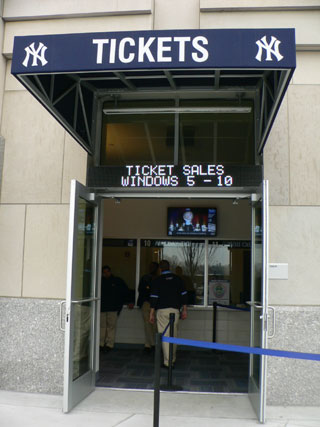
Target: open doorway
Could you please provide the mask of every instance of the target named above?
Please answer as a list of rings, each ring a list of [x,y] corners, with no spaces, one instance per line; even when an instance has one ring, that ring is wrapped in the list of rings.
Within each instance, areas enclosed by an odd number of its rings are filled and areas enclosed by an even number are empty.
[[[244,310],[246,301],[250,300],[251,272],[251,206],[249,197],[214,199],[144,199],[140,198],[124,199],[105,199],[104,204],[104,221],[102,259],[102,265],[110,265],[115,276],[121,277],[126,283],[133,299],[137,302],[139,280],[148,270],[150,262],[165,259],[169,261],[173,272],[182,275],[188,291],[188,319],[180,323],[179,337],[212,342],[213,336],[213,328],[216,327],[216,340],[227,344],[250,345],[250,312]],[[153,389],[153,354],[144,352],[144,327],[140,309],[136,306],[133,311],[124,307],[118,319],[115,346],[113,351],[100,354],[98,375],[96,385],[101,387],[147,389]],[[175,381],[186,391],[215,392],[248,392],[248,356],[239,354],[198,350],[180,347],[174,372]],[[168,208],[179,207],[194,209],[205,208],[215,208],[217,213],[216,232],[211,236],[169,236]],[[213,310],[212,306],[214,301],[219,302],[217,324],[213,325]],[[231,309],[223,306],[232,306],[243,310]],[[165,381],[167,374],[164,370],[162,374]]]

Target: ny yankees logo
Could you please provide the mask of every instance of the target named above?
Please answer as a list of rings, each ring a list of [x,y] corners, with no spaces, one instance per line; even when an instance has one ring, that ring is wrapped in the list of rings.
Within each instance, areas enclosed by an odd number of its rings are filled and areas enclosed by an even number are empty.
[[[45,52],[48,48],[41,42],[40,41],[37,50],[35,47],[35,43],[33,42],[23,50],[27,51],[26,52],[26,56],[22,64],[27,68],[29,61],[31,55],[33,58],[31,66],[38,66],[38,59],[41,63],[43,67],[45,65],[49,62],[45,59]]]
[[[261,62],[262,58],[262,53],[264,49],[266,53],[266,57],[265,60],[268,61],[272,61],[272,59],[271,54],[275,56],[278,62],[282,60],[283,58],[279,51],[279,46],[281,42],[281,41],[277,40],[277,38],[273,36],[271,36],[271,40],[269,44],[268,43],[266,37],[266,35],[256,42],[257,46],[258,44],[259,49],[257,54],[255,58],[259,61]]]

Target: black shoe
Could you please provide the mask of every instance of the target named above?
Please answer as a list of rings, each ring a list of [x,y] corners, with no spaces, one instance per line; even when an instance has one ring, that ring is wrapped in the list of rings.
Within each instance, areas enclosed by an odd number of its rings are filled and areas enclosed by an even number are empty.
[[[110,347],[105,345],[103,348],[103,352],[106,353],[110,352],[113,348]]]
[[[149,347],[144,347],[144,352],[149,353],[153,350]]]
[[[166,369],[170,369],[168,368],[170,367],[164,364],[162,364],[161,367]],[[172,364],[172,368],[173,370],[175,365],[173,364]]]

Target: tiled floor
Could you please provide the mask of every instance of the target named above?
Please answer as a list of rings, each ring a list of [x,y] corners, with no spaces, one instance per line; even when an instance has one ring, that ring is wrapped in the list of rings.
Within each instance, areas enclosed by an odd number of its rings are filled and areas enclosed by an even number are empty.
[[[180,386],[185,391],[204,392],[247,393],[248,389],[248,355],[236,353],[220,352],[208,350],[199,350],[179,349],[177,353],[177,359],[173,373],[172,384]],[[132,348],[130,349],[121,347],[113,350],[105,354],[101,354],[100,361],[100,369],[97,384],[97,386],[105,387],[139,389],[153,389],[154,379],[154,355],[145,353],[142,349]],[[162,368],[161,373],[161,384],[166,385],[168,381],[168,374],[166,370]]]

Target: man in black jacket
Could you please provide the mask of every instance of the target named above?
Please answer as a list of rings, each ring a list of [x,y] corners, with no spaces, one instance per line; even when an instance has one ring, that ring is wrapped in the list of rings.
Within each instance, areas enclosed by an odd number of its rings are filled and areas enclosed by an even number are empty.
[[[109,266],[105,265],[102,270],[101,287],[101,305],[100,328],[100,350],[105,351],[111,350],[114,346],[117,322],[117,319],[121,311],[124,304],[128,303],[129,295],[128,287],[122,279],[113,275]],[[133,308],[134,304],[129,302],[128,307]]]
[[[150,322],[155,323],[155,309],[157,312],[157,322],[158,332],[162,333],[168,325],[171,313],[175,313],[174,332],[175,338],[177,335],[178,324],[180,316],[183,320],[187,318],[187,292],[184,283],[181,278],[170,271],[170,266],[168,261],[164,260],[160,262],[159,267],[161,275],[152,282],[150,301],[151,306],[150,315]],[[164,342],[162,344],[164,360],[164,366],[168,368],[169,356],[169,344]],[[173,347],[173,363],[175,363],[176,357],[176,344]],[[166,332],[165,336],[169,336],[169,327]],[[181,315],[180,312],[181,306],[182,308]]]

